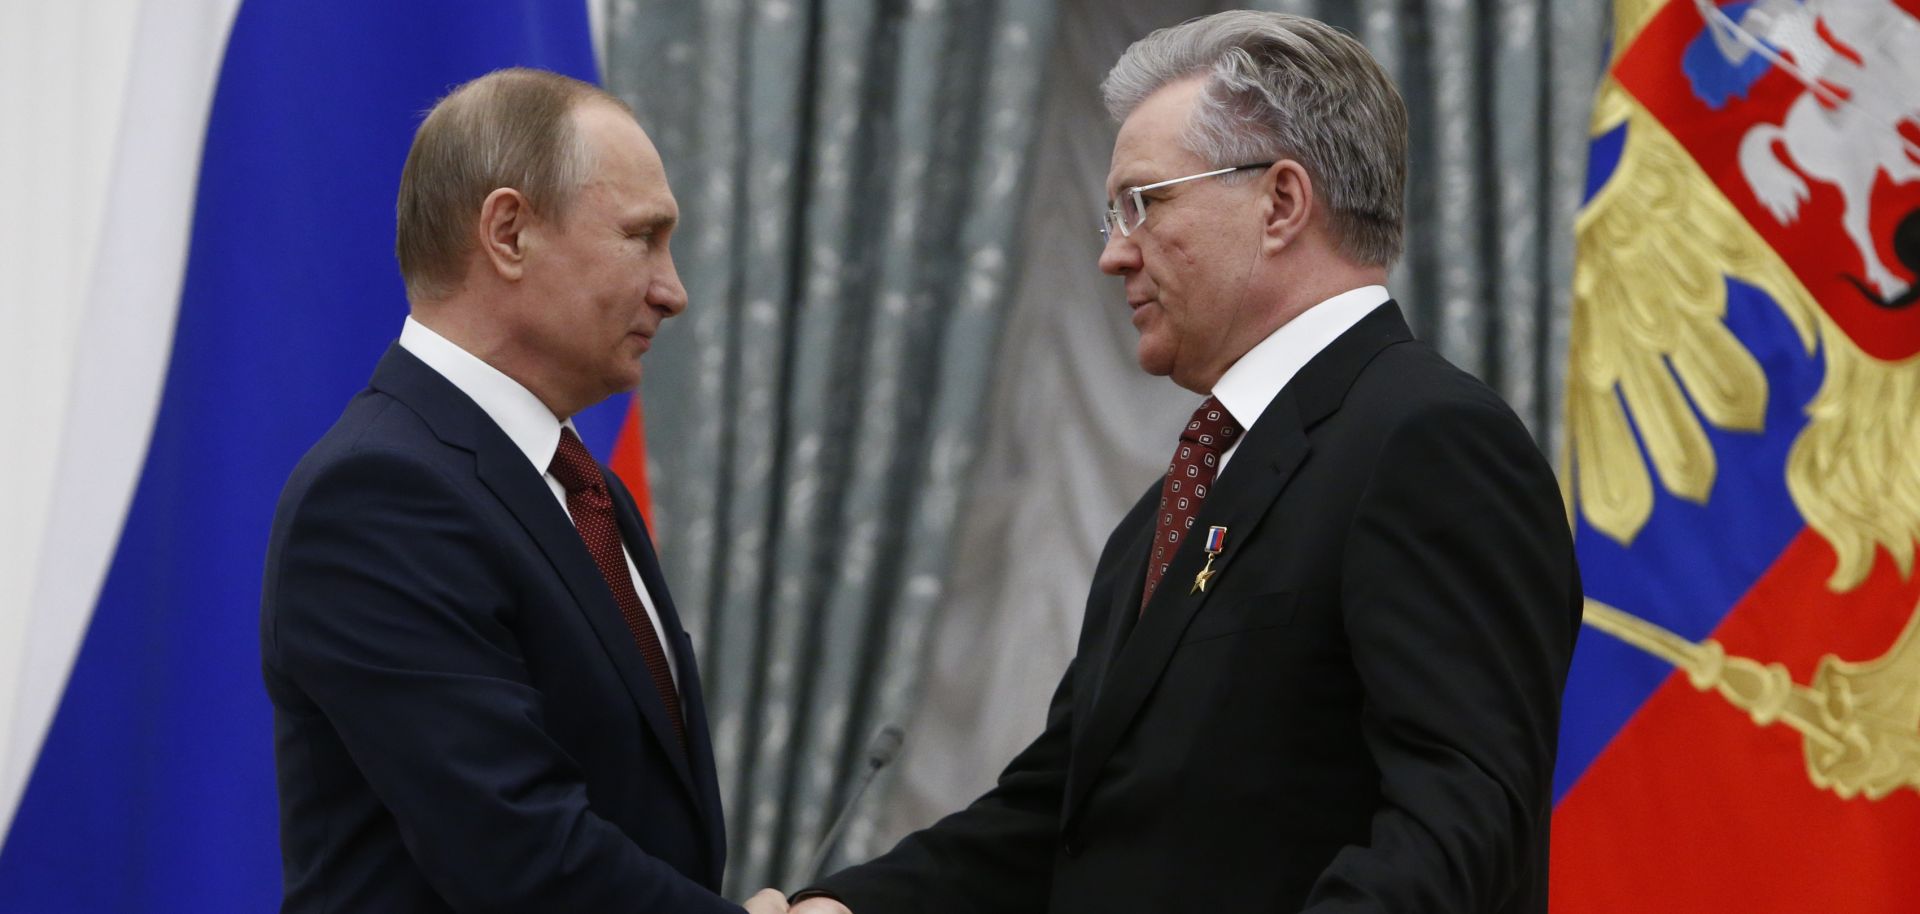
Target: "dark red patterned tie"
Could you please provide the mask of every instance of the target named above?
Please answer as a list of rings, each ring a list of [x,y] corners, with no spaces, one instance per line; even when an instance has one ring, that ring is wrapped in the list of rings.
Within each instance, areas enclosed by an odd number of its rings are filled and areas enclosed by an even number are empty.
[[[1152,552],[1146,576],[1141,608],[1143,612],[1187,532],[1194,524],[1202,502],[1213,485],[1221,456],[1243,430],[1217,399],[1210,396],[1196,410],[1182,433],[1163,485]]]
[[[571,428],[562,427],[560,443],[548,470],[566,489],[566,505],[575,526],[587,546],[641,652],[651,678],[663,702],[683,751],[687,746],[679,698],[661,642],[637,592],[627,564],[610,496],[597,463]]]

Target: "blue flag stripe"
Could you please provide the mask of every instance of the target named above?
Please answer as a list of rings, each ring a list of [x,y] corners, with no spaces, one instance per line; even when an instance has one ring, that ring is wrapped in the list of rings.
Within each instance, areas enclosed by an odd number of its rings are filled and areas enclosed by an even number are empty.
[[[397,335],[406,306],[392,256],[392,206],[401,163],[420,113],[455,84],[501,66],[530,65],[595,79],[585,4],[359,0],[318,5],[248,1],[233,23],[208,125],[178,323],[152,440],[119,544],[70,681],[0,857],[0,909],[27,911],[260,911],[278,906],[279,876],[270,711],[260,680],[257,630],[259,577],[273,504],[289,469],[364,382],[385,344]],[[580,420],[587,442],[604,456],[620,419],[615,402]]]

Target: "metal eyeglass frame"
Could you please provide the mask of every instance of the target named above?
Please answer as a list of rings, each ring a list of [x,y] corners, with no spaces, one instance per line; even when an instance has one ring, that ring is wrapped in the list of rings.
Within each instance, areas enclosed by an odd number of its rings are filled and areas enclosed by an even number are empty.
[[[1112,232],[1117,229],[1121,237],[1130,237],[1132,231],[1144,223],[1146,216],[1146,199],[1141,195],[1145,192],[1187,182],[1255,168],[1268,168],[1276,163],[1271,161],[1227,167],[1140,186],[1129,187],[1123,193],[1130,197],[1137,217],[1128,226],[1115,200],[1108,200],[1099,229],[1104,244],[1110,242]]]

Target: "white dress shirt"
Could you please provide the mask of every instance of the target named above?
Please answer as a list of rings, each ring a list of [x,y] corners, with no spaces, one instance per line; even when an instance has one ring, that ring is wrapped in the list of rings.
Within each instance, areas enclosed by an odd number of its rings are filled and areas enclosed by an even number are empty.
[[[573,428],[572,420],[559,421],[533,393],[507,375],[408,316],[398,343],[472,399],[524,454],[546,483],[562,510],[566,512],[566,492],[561,482],[548,471],[557,450],[563,427]],[[676,688],[679,684],[673,641],[661,621],[652,599],[633,562],[630,551],[623,542],[622,549],[632,583],[662,645]]]
[[[1385,287],[1373,284],[1336,295],[1300,313],[1256,345],[1225,371],[1211,392],[1244,429],[1251,429],[1284,386],[1316,355],[1370,313],[1391,299]],[[1241,436],[1222,454],[1216,474],[1221,473],[1245,436]]]

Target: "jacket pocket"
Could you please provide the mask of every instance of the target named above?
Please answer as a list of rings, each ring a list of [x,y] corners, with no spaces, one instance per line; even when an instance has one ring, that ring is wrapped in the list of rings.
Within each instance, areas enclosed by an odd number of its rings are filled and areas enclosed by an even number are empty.
[[[1260,594],[1229,602],[1213,603],[1202,608],[1189,624],[1179,643],[1183,645],[1291,624],[1297,605],[1297,593],[1290,591]]]

